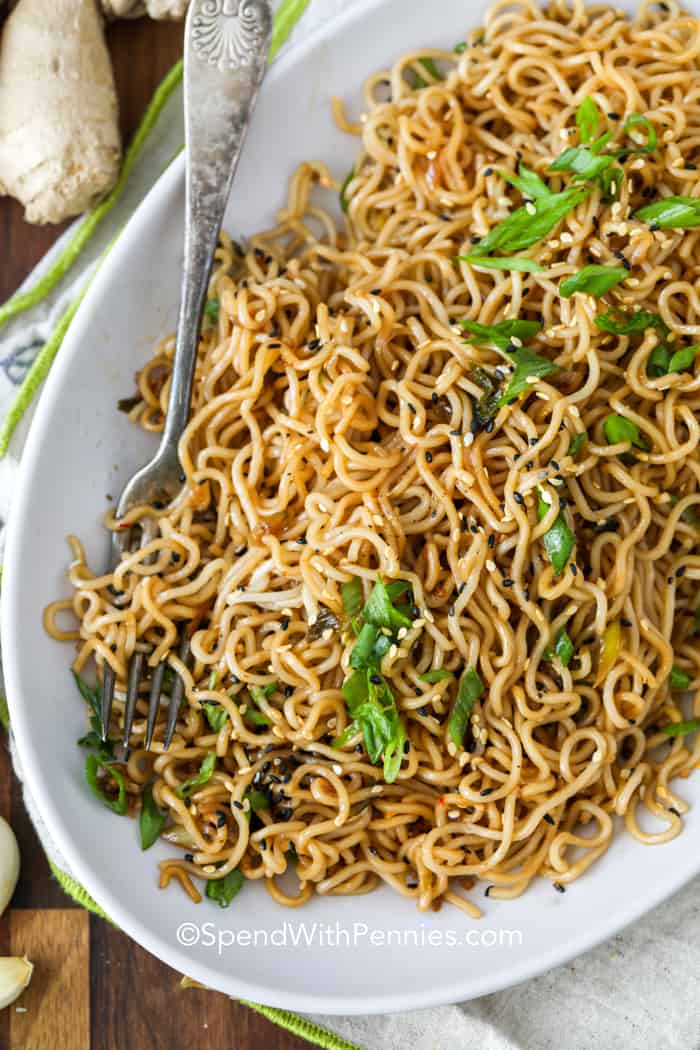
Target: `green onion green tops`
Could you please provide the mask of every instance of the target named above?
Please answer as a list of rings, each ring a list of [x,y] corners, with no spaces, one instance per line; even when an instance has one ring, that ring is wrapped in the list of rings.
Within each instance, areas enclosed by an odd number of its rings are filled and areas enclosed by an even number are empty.
[[[587,442],[588,436],[586,431],[583,431],[576,434],[571,440],[568,451],[568,455],[573,459],[577,458],[578,453],[583,449]]]
[[[459,261],[465,261],[477,266],[489,269],[533,273],[545,272],[546,268],[535,260],[524,256],[500,257],[469,254],[457,257]]]
[[[561,296],[568,298],[578,292],[588,294],[598,298],[604,295],[628,276],[627,272],[624,268],[599,265],[587,265],[581,271],[567,278],[560,284],[559,289]]]
[[[475,247],[466,259],[476,263],[483,257],[498,251],[502,255],[522,251],[542,240],[555,228],[562,219],[588,196],[591,191],[589,187],[573,186],[558,193],[550,190],[540,177],[521,165],[518,176],[507,174],[505,178],[532,199],[525,205],[515,210],[502,222],[491,230]]]
[[[339,198],[341,209],[343,213],[347,213],[349,208],[349,201],[347,195],[348,188],[355,175],[355,168],[353,166],[345,177],[340,189]]]
[[[239,893],[243,886],[245,881],[245,877],[238,869],[234,869],[226,875],[219,879],[212,879],[207,882],[206,893],[207,898],[216,902],[222,908],[227,908],[231,903],[235,896]]]
[[[691,680],[687,673],[674,664],[671,670],[669,678],[671,689],[676,690],[687,690]]]
[[[202,761],[199,772],[196,776],[185,781],[179,785],[176,791],[177,796],[182,799],[194,789],[204,785],[210,780],[214,772],[216,764],[216,755],[213,751],[206,755]]]
[[[213,323],[217,322],[219,318],[220,308],[219,299],[209,299],[206,303],[204,309],[205,316]]]
[[[434,669],[419,675],[419,681],[429,684],[434,684],[444,680],[454,678],[454,673],[443,669]]]
[[[228,720],[228,714],[225,708],[219,704],[206,701],[203,705],[204,712],[208,723],[212,730],[219,732],[226,724]]]
[[[695,227],[700,225],[700,198],[677,196],[672,196],[658,200],[643,207],[634,214],[636,218],[648,223],[654,228],[677,228],[682,229]]]
[[[149,782],[143,790],[141,800],[142,804],[139,819],[139,825],[142,850],[147,850],[159,839],[167,821],[167,814],[163,813],[157,808],[153,795],[153,786]]]
[[[684,736],[691,733],[697,732],[700,728],[700,718],[693,719],[669,724],[661,728],[662,733],[669,737]]]
[[[345,681],[342,691],[351,720],[362,730],[366,750],[371,762],[376,765],[382,757],[385,782],[391,783],[396,779],[403,759],[406,732],[392,691],[381,673],[381,664],[384,657],[399,640],[399,634],[411,627],[412,621],[403,606],[393,604],[411,589],[404,581],[394,581],[386,585],[379,576],[365,605],[352,621],[352,629],[357,636],[349,660],[352,673]],[[357,605],[357,590],[345,591],[343,599],[346,606],[355,609]],[[333,742],[336,747],[341,747],[355,734],[347,731]]]
[[[554,645],[545,649],[544,658],[548,660],[558,659],[564,667],[568,666],[574,655],[575,649],[572,641],[565,628],[560,628],[555,637]]]
[[[554,522],[543,536],[543,543],[555,575],[561,575],[567,564],[574,548],[576,541],[576,537],[568,525],[563,511],[561,509]],[[543,490],[539,490],[538,497],[538,521],[542,521],[548,513],[550,505]]]
[[[645,451],[649,449],[649,444],[643,436],[635,423],[623,416],[616,414],[611,414],[606,417],[604,424],[604,431],[607,442],[611,445],[615,445],[628,442],[634,446]]]
[[[473,668],[469,668],[462,677],[459,684],[458,694],[449,717],[448,730],[451,739],[456,748],[462,748],[469,721],[474,705],[484,692],[484,686],[478,674]]]
[[[495,323],[490,325],[466,320],[461,321],[460,325],[469,333],[469,341],[477,345],[487,345],[492,346],[502,351],[515,350],[517,346],[534,338],[542,330],[539,322],[515,319]],[[513,339],[519,341],[514,344]]]
[[[509,403],[528,391],[531,385],[538,379],[558,371],[560,367],[521,344],[533,338],[541,329],[539,322],[516,319],[512,319],[488,325],[466,320],[459,322],[469,335],[469,341],[477,345],[488,345],[502,353],[508,362],[514,369],[504,392],[495,402],[492,398],[487,406],[493,409]],[[494,388],[486,392],[493,395]]]
[[[86,759],[85,768],[85,774],[86,780],[93,794],[108,808],[118,815],[125,815],[127,811],[126,785],[124,777],[120,770],[115,766],[104,762],[101,758],[93,754],[89,754]],[[105,792],[104,785],[109,777],[116,783],[118,790],[116,798]]]
[[[609,333],[619,335],[631,335],[638,334],[643,335],[648,328],[655,328],[667,336],[669,329],[658,314],[642,310],[631,312],[620,309],[614,309],[596,317],[595,323],[598,328]]]

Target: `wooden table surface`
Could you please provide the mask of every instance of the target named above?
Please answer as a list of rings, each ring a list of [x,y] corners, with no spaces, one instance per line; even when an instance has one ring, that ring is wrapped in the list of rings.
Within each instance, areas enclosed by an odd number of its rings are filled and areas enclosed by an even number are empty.
[[[0,956],[27,953],[36,967],[30,988],[17,1003],[0,1013],[0,1050],[254,1050],[302,1050],[310,1045],[220,994],[197,989],[180,989],[180,976],[102,920],[75,905],[54,880],[25,809],[19,785],[13,774],[4,735],[0,728],[0,814],[10,821],[18,838],[22,860],[21,878],[10,908],[0,920]],[[181,54],[182,26],[142,20],[111,25],[108,35],[115,66],[125,143],[129,139],[156,85]],[[0,303],[8,297],[61,232],[62,227],[34,227],[24,223],[19,205],[0,197]]]

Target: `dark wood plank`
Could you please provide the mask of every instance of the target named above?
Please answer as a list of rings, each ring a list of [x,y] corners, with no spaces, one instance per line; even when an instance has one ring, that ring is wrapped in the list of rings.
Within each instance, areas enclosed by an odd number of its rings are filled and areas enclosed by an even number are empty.
[[[90,1050],[89,945],[89,915],[82,910],[43,909],[37,910],[13,909],[10,914],[11,954],[26,955],[34,965],[31,983],[17,1002],[9,1007],[9,1050]]]
[[[108,925],[105,921],[93,916],[91,920],[91,998],[93,1005],[91,1050],[122,1050],[127,1046],[132,1050],[176,1050],[204,1046],[217,1050],[248,1050],[308,1050],[309,1044],[272,1024],[264,1018],[221,994],[194,987],[182,989],[180,975]]]

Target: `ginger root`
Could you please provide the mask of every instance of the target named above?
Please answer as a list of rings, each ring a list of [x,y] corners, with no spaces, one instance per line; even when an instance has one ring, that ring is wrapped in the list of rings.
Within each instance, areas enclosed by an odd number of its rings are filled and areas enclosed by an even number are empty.
[[[178,20],[183,18],[190,0],[100,0],[102,10],[108,18],[133,18],[146,14],[155,19],[171,19]]]
[[[104,40],[102,21],[94,0],[19,0],[4,24],[0,36],[0,192],[15,197],[24,205],[26,221],[37,223],[58,222],[82,212],[112,188],[118,176],[121,156],[117,99],[109,55]]]

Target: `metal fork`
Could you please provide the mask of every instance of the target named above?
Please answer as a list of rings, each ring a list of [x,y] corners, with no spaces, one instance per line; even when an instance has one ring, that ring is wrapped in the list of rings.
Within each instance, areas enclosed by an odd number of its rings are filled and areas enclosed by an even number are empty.
[[[184,256],[180,307],[169,400],[162,441],[153,459],[130,479],[121,495],[115,516],[121,518],[138,505],[165,506],[180,493],[185,477],[178,457],[178,443],[188,419],[201,321],[211,267],[236,168],[266,68],[272,33],[272,18],[269,0],[192,0],[186,21],[184,51],[184,105],[186,152],[186,194]],[[125,551],[146,545],[155,535],[155,519],[147,515],[143,522],[112,534],[111,569],[116,567]],[[128,669],[123,742],[127,748],[148,654],[138,651],[131,657]],[[152,670],[145,747],[150,748],[161,700],[167,658]],[[109,664],[105,664],[102,680],[100,714],[102,739],[106,739],[113,705],[116,674]],[[176,674],[169,703],[164,749],[170,746],[184,692],[184,682]],[[186,661],[188,653],[187,637],[182,637],[178,656]]]

